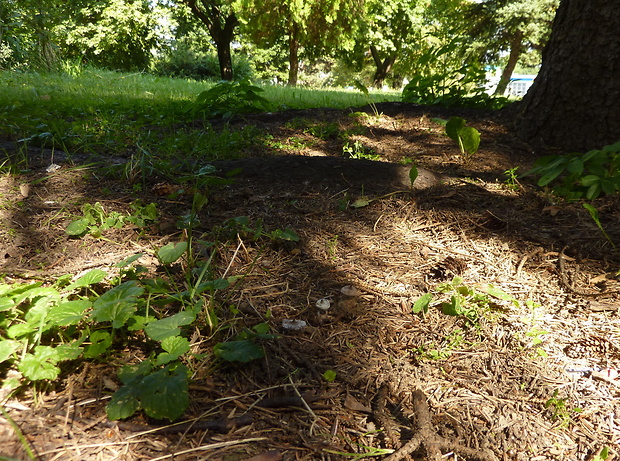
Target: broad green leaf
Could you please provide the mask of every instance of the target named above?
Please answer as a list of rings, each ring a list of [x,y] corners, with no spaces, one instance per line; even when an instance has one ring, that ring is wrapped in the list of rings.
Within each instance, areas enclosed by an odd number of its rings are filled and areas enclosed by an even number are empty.
[[[64,288],[65,291],[69,291],[74,289],[86,287],[94,284],[99,283],[108,275],[105,271],[98,269],[94,269],[80,277],[74,282]]]
[[[37,330],[37,327],[32,325],[28,323],[22,323],[18,324],[15,324],[8,328],[6,333],[9,338],[19,338],[26,335],[30,334]]]
[[[460,138],[464,149],[470,156],[475,154],[477,152],[480,142],[480,134],[476,128],[470,127],[465,127],[459,130],[458,134]]]
[[[123,386],[113,394],[110,401],[106,407],[106,411],[107,415],[110,420],[117,420],[127,418],[135,414],[142,407],[138,398],[140,394],[140,388],[133,386]]]
[[[0,364],[6,360],[11,357],[13,353],[17,351],[22,346],[21,342],[13,340],[8,340],[4,339],[0,341]]]
[[[77,299],[79,300],[65,301],[52,308],[49,313],[46,320],[48,327],[57,326],[65,326],[79,324],[84,318],[84,312],[92,306],[92,303],[86,299]]]
[[[153,316],[149,316],[133,315],[128,320],[126,324],[127,331],[138,331],[142,330],[151,322],[157,321],[157,318]]]
[[[259,335],[266,335],[270,332],[270,327],[268,323],[263,323],[256,324],[252,329]]]
[[[584,168],[584,163],[582,159],[578,157],[572,159],[566,167],[566,170],[570,173],[574,173],[579,175],[583,172]]]
[[[294,241],[296,242],[300,240],[300,238],[298,234],[293,230],[289,228],[284,228],[286,229],[282,230],[279,229],[272,232],[272,237],[275,239],[285,240],[290,241]]]
[[[67,227],[65,231],[68,235],[73,236],[81,236],[87,233],[90,225],[90,220],[86,218],[81,218],[71,222]]]
[[[223,290],[229,287],[231,282],[227,279],[220,278],[213,280],[207,281],[200,284],[195,288],[194,293],[198,294],[208,290],[209,291]]]
[[[188,380],[188,370],[186,366],[179,365],[175,367],[168,365],[167,367],[145,377],[140,384],[140,398],[143,409],[149,416],[158,419],[167,419],[174,421],[183,414],[189,405]]]
[[[466,121],[461,117],[451,117],[446,124],[446,135],[454,141],[458,143],[459,141],[459,131],[465,127]]]
[[[601,180],[600,176],[594,175],[585,175],[587,176],[583,176],[580,180],[581,184],[586,187],[589,187],[600,182]]]
[[[59,293],[54,289],[50,287],[41,287],[40,283],[36,283],[29,286],[25,290],[21,290],[14,298],[15,303],[19,304],[27,299],[32,300],[43,296],[51,298],[59,299],[60,297]]]
[[[431,301],[432,301],[433,297],[432,293],[427,293],[421,297],[413,304],[412,312],[416,314],[422,312],[427,314],[429,307]]]
[[[180,326],[191,324],[195,319],[195,313],[188,311],[182,311],[171,316],[150,323],[145,327],[145,331],[150,338],[157,341],[161,341],[171,336],[176,336],[180,334]]]
[[[457,296],[451,296],[450,302],[446,302],[442,303],[442,313],[445,315],[456,316],[461,315],[462,311],[461,304],[461,298]]]
[[[58,361],[73,360],[77,359],[81,355],[83,348],[78,345],[81,344],[77,341],[75,342],[66,344],[62,344],[55,347],[55,353],[56,351]]]
[[[162,365],[175,360],[190,350],[190,343],[188,339],[178,336],[172,336],[165,339],[161,342],[162,348],[167,352],[161,353],[157,356],[156,365]]]
[[[362,92],[363,94],[368,95],[369,93],[369,91],[367,87],[362,84],[359,80],[355,79],[353,82],[353,86],[358,90]]]
[[[354,201],[351,205],[354,208],[359,208],[364,207],[369,205],[373,200],[365,196],[362,196]]]
[[[118,374],[119,379],[125,384],[127,384],[134,380],[138,381],[148,374],[152,371],[152,364],[149,360],[145,360],[135,365],[124,365],[121,369]]]
[[[511,295],[507,293],[499,288],[492,286],[494,285],[488,284],[486,292],[487,294],[501,300],[512,302],[517,308],[519,304],[517,300]]]
[[[113,328],[119,328],[123,326],[127,320],[136,310],[136,299],[144,293],[144,289],[138,286],[135,281],[128,281],[108,291],[95,300],[93,304],[93,315],[96,321],[101,322],[108,321],[112,322]]]
[[[186,252],[187,248],[187,242],[181,242],[177,243],[170,243],[166,245],[159,250],[157,254],[160,260],[164,264],[170,264],[176,261]]]
[[[246,363],[264,357],[264,351],[260,346],[249,340],[240,340],[238,341],[231,341],[223,343],[219,343],[214,346],[214,352],[215,356],[223,360],[231,362],[239,362]]]
[[[57,352],[54,347],[44,346],[36,346],[33,354],[28,353],[24,356],[18,366],[19,371],[27,378],[33,381],[46,379],[53,380],[57,378],[61,370],[56,365],[59,359]]]
[[[102,330],[91,332],[90,339],[91,344],[85,349],[84,356],[87,358],[96,358],[102,354],[111,346],[112,342],[112,337],[110,332]]]
[[[3,311],[8,310],[14,307],[15,303],[12,299],[7,296],[4,296],[0,298],[0,312]]]

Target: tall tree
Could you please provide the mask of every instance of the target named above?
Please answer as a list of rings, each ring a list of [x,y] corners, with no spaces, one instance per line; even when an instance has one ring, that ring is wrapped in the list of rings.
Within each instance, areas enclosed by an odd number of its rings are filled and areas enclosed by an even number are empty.
[[[70,17],[56,28],[57,34],[63,38],[61,45],[66,57],[84,57],[91,63],[109,68],[127,70],[135,68],[143,69],[147,67],[152,55],[152,50],[157,47],[156,18],[152,13],[152,6],[145,0],[109,0],[94,2],[76,0],[72,2],[65,2]]]
[[[535,51],[540,52],[548,40],[552,23],[559,1],[555,0],[488,0],[482,3],[478,4],[482,18],[482,27],[483,31],[486,24],[486,41],[485,46],[489,53],[495,53],[508,52],[508,58],[502,72],[495,94],[503,95],[510,81],[511,77],[520,58],[526,51]]]
[[[614,31],[620,30],[620,11],[617,1],[599,0],[561,0],[553,26],[550,40],[543,54],[542,68],[529,91],[517,107],[518,113],[516,123],[517,133],[523,138],[532,142],[573,150],[586,150],[600,147],[620,140],[620,81],[620,41]]]
[[[221,78],[228,81],[233,80],[233,70],[232,63],[231,44],[234,38],[235,30],[239,22],[232,2],[224,0],[182,0],[191,10],[195,17],[197,17],[207,28],[216,48],[219,62]]]
[[[398,58],[403,55],[404,49],[408,47],[416,47],[416,42],[421,42],[423,9],[420,1],[414,0],[373,0],[366,3],[367,9],[361,31],[363,36],[360,40],[365,43],[370,53],[376,68],[373,78],[373,86],[381,87]]]
[[[289,69],[288,84],[292,86],[297,85],[301,51],[306,56],[311,58],[326,54],[335,48],[342,47],[348,34],[352,32],[363,12],[363,0],[242,0],[246,34],[259,44],[265,46],[272,46],[280,36],[288,36]]]

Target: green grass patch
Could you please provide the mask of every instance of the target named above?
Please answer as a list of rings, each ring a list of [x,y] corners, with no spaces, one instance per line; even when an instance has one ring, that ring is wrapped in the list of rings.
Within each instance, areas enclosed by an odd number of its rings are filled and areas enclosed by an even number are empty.
[[[210,99],[204,97],[217,87],[214,83],[154,76],[141,73],[121,73],[89,68],[84,68],[66,73],[34,73],[0,72],[0,136],[15,142],[19,152],[25,152],[25,147],[41,147],[61,150],[72,156],[105,158],[112,155],[130,157],[148,152],[155,165],[181,159],[188,163],[240,156],[258,138],[254,128],[234,129],[220,123],[216,130],[205,117],[248,112],[219,106],[228,104],[230,98],[218,99],[220,105],[214,110],[204,106],[197,112],[197,104],[209,103]],[[365,95],[356,90],[318,90],[270,86],[259,87],[260,95],[267,102],[255,108],[273,111],[330,107],[337,108],[359,107],[374,102],[399,99],[398,93],[372,92]],[[28,168],[25,153],[20,160],[20,168]],[[14,158],[7,163],[16,163]]]

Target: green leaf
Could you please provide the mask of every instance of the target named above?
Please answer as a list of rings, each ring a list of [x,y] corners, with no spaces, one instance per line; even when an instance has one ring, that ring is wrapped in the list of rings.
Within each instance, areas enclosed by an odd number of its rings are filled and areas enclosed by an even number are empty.
[[[74,289],[86,287],[94,284],[99,283],[108,275],[105,271],[98,269],[94,269],[80,277],[74,282],[64,288],[65,291],[69,291]]]
[[[271,233],[273,239],[277,239],[290,241],[294,241],[296,242],[300,240],[300,238],[298,234],[293,230],[289,228],[285,228],[284,230],[277,229]]]
[[[6,296],[0,298],[0,312],[3,311],[11,309],[15,306],[15,302],[10,298]]]
[[[179,326],[188,325],[192,323],[196,318],[194,313],[189,311],[182,311],[171,316],[150,323],[145,327],[145,331],[150,338],[157,341],[161,341],[172,336],[176,336],[180,334],[180,330]]]
[[[458,296],[451,296],[450,302],[446,302],[442,303],[442,312],[444,315],[457,316],[462,314],[461,298]]]
[[[113,328],[119,328],[123,326],[127,320],[136,310],[136,305],[137,297],[143,294],[144,289],[138,286],[135,281],[128,281],[108,291],[93,302],[93,315],[96,321],[101,322],[108,321],[112,322]]]
[[[90,220],[86,218],[81,218],[71,222],[67,227],[65,231],[68,235],[73,236],[82,236],[87,233],[90,225]]]
[[[421,312],[426,313],[428,312],[429,306],[433,298],[433,293],[426,293],[421,297],[417,299],[412,308],[412,312],[416,314]]]
[[[325,379],[325,381],[330,383],[334,381],[336,381],[335,380],[337,376],[336,372],[330,369],[331,370],[326,370],[322,375],[323,379]]]
[[[231,362],[239,362],[246,363],[264,357],[264,351],[260,346],[249,340],[239,340],[237,341],[231,341],[223,343],[219,343],[214,346],[214,352],[215,356],[223,360]]]
[[[110,420],[117,420],[127,418],[131,416],[142,407],[138,398],[140,394],[140,388],[136,386],[123,386],[113,394],[109,402],[106,407],[106,412]]]
[[[409,173],[409,177],[411,185],[412,186],[413,186],[415,181],[417,178],[419,174],[418,169],[415,165],[413,165],[410,170]]]
[[[461,117],[451,117],[446,124],[446,135],[454,141],[458,143],[459,141],[459,131],[465,127],[466,121]]]
[[[493,285],[489,284],[486,291],[488,295],[492,296],[498,299],[511,302],[518,308],[519,302],[511,295],[505,292],[499,288],[494,287]]]
[[[10,358],[13,354],[15,352],[22,347],[22,343],[18,341],[12,340],[2,339],[4,340],[0,340],[0,364]]]
[[[359,208],[364,207],[369,205],[373,200],[365,196],[362,196],[354,201],[351,205],[354,208]]]
[[[178,336],[172,336],[163,340],[161,344],[163,349],[167,352],[161,353],[157,356],[156,365],[162,365],[175,360],[190,350],[190,343],[188,339]]]
[[[86,299],[77,299],[79,300],[65,301],[52,308],[49,313],[46,320],[48,328],[54,326],[62,326],[75,325],[84,320],[84,312],[92,306],[92,303]]]
[[[27,335],[37,330],[36,326],[26,323],[21,323],[19,324],[15,324],[8,328],[6,333],[9,338],[19,338],[23,336]]]
[[[121,369],[118,374],[119,379],[126,385],[132,381],[138,381],[151,372],[153,368],[152,364],[150,360],[145,360],[137,364],[131,365],[124,365]]]
[[[116,264],[115,267],[122,268],[126,267],[137,260],[141,258],[144,254],[143,253],[139,253],[129,257],[122,261]]]
[[[358,90],[367,95],[369,94],[369,91],[367,87],[363,85],[360,81],[356,79],[356,80],[353,81],[353,86]]]
[[[59,359],[58,355],[53,347],[45,346],[37,346],[34,350],[34,354],[29,353],[24,356],[19,364],[18,369],[25,377],[33,381],[48,379],[49,380],[53,380],[57,378],[61,370],[56,365]]]
[[[188,380],[188,369],[183,365],[168,365],[167,367],[145,377],[140,384],[140,398],[144,411],[151,417],[157,419],[167,419],[174,421],[183,414],[189,405]]]
[[[87,358],[95,358],[99,356],[105,352],[111,346],[112,342],[112,337],[109,331],[102,330],[98,330],[100,331],[95,331],[90,334],[90,338],[91,344],[85,349],[84,356]]]
[[[231,282],[227,279],[218,278],[218,279],[207,281],[200,284],[196,287],[194,293],[199,294],[207,290],[212,292],[218,290],[223,290],[229,287]]]
[[[157,253],[158,257],[163,264],[169,264],[173,263],[179,259],[186,251],[188,246],[187,242],[181,242],[177,243],[170,243],[161,248]]]
[[[75,360],[81,355],[83,348],[79,346],[82,344],[78,341],[74,341],[76,342],[66,344],[62,344],[55,347],[55,351],[57,356],[58,361]]]
[[[480,134],[476,128],[470,127],[465,127],[459,130],[458,134],[464,149],[470,156],[474,155],[477,151],[480,143]]]

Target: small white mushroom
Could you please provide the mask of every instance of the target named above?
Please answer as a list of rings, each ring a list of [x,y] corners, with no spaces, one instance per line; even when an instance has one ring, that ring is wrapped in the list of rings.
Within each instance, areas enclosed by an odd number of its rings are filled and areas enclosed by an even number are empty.
[[[346,296],[353,297],[357,297],[361,295],[362,294],[360,290],[353,286],[349,285],[341,287],[341,293]]]
[[[316,307],[321,310],[326,311],[331,308],[331,301],[327,298],[322,298],[316,301]]]
[[[290,319],[283,319],[282,322],[282,326],[285,330],[289,330],[296,331],[304,329],[307,325],[307,324],[304,320]]]

